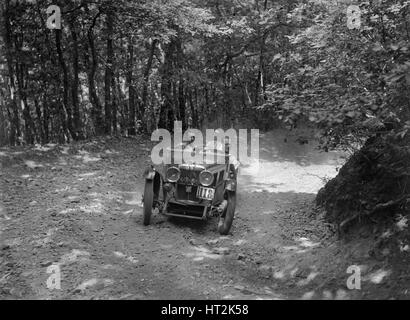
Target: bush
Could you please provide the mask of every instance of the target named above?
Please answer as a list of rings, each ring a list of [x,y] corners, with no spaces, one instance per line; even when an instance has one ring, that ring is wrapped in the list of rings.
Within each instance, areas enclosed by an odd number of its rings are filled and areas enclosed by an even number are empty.
[[[380,135],[369,139],[360,151],[356,152],[342,168],[337,176],[326,184],[319,192],[316,199],[318,205],[325,207],[326,211],[326,219],[337,224],[342,231],[359,222],[378,221],[383,218],[391,217],[395,214],[408,212],[410,201],[410,136],[390,133],[384,136]]]

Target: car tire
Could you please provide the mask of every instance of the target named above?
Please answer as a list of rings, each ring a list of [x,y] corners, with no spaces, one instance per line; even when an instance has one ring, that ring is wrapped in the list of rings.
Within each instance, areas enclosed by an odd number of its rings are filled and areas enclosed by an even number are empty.
[[[236,192],[232,191],[228,191],[227,194],[227,201],[228,203],[224,213],[223,213],[219,219],[218,226],[218,232],[222,235],[227,235],[229,232],[231,228],[234,218],[236,203]]]
[[[151,180],[146,180],[145,184],[143,200],[143,224],[146,226],[150,224],[151,217],[153,209],[154,194],[153,185],[153,181]]]

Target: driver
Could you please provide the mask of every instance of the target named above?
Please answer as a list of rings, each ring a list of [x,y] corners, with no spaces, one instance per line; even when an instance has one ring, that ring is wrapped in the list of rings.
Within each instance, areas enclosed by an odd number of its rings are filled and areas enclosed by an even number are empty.
[[[216,151],[224,153],[225,151],[225,146],[218,140],[216,141],[208,141],[204,149],[207,150],[216,150]],[[229,154],[229,160],[230,164],[234,164],[235,170],[237,170],[240,164],[240,163],[233,154]],[[215,135],[220,136],[218,135],[225,133],[220,129],[216,129],[215,131]],[[225,145],[229,146],[230,140],[229,142],[229,138],[225,137]]]

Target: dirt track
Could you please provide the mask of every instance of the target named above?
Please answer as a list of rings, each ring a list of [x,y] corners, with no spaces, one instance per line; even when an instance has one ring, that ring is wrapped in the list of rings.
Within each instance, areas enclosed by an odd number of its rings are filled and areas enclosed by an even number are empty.
[[[315,193],[329,173],[335,175],[336,159],[334,155],[324,157],[305,147],[279,145],[273,136],[266,135],[261,144],[262,171],[256,174],[251,166],[244,167],[240,175],[237,211],[231,236],[221,237],[216,231],[216,220],[201,222],[173,219],[155,215],[151,226],[142,226],[141,198],[143,186],[142,171],[149,163],[150,145],[141,140],[129,139],[110,139],[65,146],[52,145],[34,148],[1,149],[0,235],[2,244],[0,250],[0,298],[69,299],[301,299],[407,298],[408,276],[400,271],[391,271],[384,258],[370,256],[372,242],[367,239],[346,243],[339,242],[331,227],[321,220],[321,212],[313,207]],[[347,290],[347,267],[354,264],[362,265],[362,290]],[[58,265],[61,271],[61,290],[47,289],[47,267],[53,264]],[[392,285],[397,279],[401,279],[402,285]]]

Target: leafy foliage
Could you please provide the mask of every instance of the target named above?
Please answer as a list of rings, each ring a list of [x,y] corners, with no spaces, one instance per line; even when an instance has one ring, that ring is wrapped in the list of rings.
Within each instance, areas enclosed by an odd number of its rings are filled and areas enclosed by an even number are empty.
[[[309,14],[305,20],[307,26],[288,37],[292,47],[283,58],[277,60],[284,71],[284,82],[272,84],[268,90],[268,101],[261,108],[268,108],[291,126],[295,126],[298,121],[307,119],[323,130],[323,145],[325,149],[341,146],[361,145],[367,137],[384,129],[402,128],[409,119],[410,66],[409,51],[409,19],[410,1],[373,1],[361,3],[361,28],[352,30],[347,27],[346,6],[334,7],[332,3],[324,4],[310,3],[308,7]]]
[[[244,120],[263,129],[271,127],[275,119],[283,121],[291,128],[307,121],[322,130],[322,144],[325,149],[341,146],[357,148],[372,134],[394,129],[401,137],[408,132],[410,71],[409,48],[409,1],[364,1],[360,2],[361,24],[359,29],[348,29],[346,11],[348,5],[333,1],[293,0],[246,0],[236,1],[220,0],[202,1],[198,0],[118,1],[107,0],[96,2],[89,0],[58,1],[62,14],[62,30],[49,30],[46,25],[48,2],[44,0],[32,1],[7,0],[1,4],[2,13],[0,53],[1,111],[1,143],[15,144],[79,139],[100,134],[135,134],[139,131],[149,132],[159,126],[170,128],[174,120],[182,120],[185,126],[201,127],[214,120],[218,126],[227,127]]]

